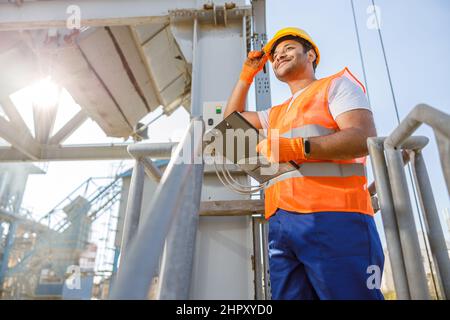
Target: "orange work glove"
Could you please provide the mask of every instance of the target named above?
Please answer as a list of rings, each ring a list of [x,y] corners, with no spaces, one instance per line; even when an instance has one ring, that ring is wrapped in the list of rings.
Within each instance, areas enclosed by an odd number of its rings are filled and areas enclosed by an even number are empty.
[[[244,81],[249,84],[252,83],[255,76],[259,71],[263,69],[264,66],[268,59],[268,55],[260,51],[249,51],[247,60],[244,63],[240,76],[240,79]]]
[[[302,138],[289,138],[279,137],[271,139],[269,136],[269,139],[264,139],[258,144],[256,149],[258,153],[262,154],[272,163],[276,162],[280,163],[285,162],[294,161],[298,163],[307,160],[304,156],[304,146]],[[278,141],[278,149],[276,145]]]

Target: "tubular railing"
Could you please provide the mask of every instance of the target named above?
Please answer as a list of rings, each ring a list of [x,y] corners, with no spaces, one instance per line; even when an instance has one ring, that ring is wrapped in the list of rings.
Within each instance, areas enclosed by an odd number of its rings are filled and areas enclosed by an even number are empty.
[[[427,171],[422,154],[422,150],[427,144],[429,140],[425,137],[411,137],[414,131],[423,123],[429,124],[434,131],[438,145],[442,167],[448,191],[450,190],[450,116],[425,104],[420,104],[415,107],[392,133],[386,138],[368,138],[368,146],[376,184],[376,189],[379,200],[393,274],[395,288],[398,299],[426,299],[430,298],[414,217],[405,173],[402,151],[406,151],[409,155],[424,219],[428,228],[428,239],[441,284],[444,295],[450,299],[450,263],[444,235],[432,191]]]
[[[202,142],[204,130],[204,125],[201,118],[194,118],[182,140],[178,145],[163,175],[153,164],[149,158],[154,150],[151,143],[138,143],[129,147],[128,151],[136,160],[132,176],[122,239],[120,265],[110,298],[115,299],[146,299],[150,290],[151,282],[157,271],[166,241],[166,248],[160,276],[160,299],[188,299],[193,260],[196,234],[198,226],[200,199],[203,177]],[[160,181],[148,209],[141,215],[145,171],[152,178]]]

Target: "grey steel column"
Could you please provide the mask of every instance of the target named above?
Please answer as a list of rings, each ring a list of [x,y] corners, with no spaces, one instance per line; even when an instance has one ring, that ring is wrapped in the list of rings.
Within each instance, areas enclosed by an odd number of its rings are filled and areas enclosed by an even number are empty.
[[[185,205],[190,202],[195,206],[195,210],[199,209],[200,201],[195,202],[185,197],[185,195],[193,195],[189,192],[200,192],[200,190],[189,190],[192,186],[186,182],[193,177],[194,162],[197,152],[201,155],[202,141],[202,136],[193,135],[195,122],[203,123],[201,119],[194,119],[184,137],[178,146],[156,190],[152,201],[148,209],[148,213],[143,215],[143,220],[139,227],[137,234],[131,242],[125,253],[116,282],[111,295],[111,299],[143,299],[147,298],[152,279],[155,274],[171,224]],[[189,146],[193,146],[194,153],[189,154],[190,163],[184,162],[183,152]],[[191,136],[194,136],[194,143],[192,143]],[[145,155],[145,145],[142,145],[143,150]]]
[[[421,254],[420,247],[411,204],[407,182],[403,167],[402,152],[387,144],[387,139],[384,144],[386,153],[387,165],[394,202],[394,207],[396,215],[406,270],[410,293],[412,299],[430,299],[430,297]]]
[[[124,254],[126,250],[128,245],[134,236],[137,232],[139,225],[142,204],[145,173],[143,165],[137,158],[135,164],[132,174],[126,212],[122,235],[121,252],[119,265],[122,265]],[[120,268],[118,269],[119,273],[120,273]]]
[[[253,18],[253,36],[252,40],[253,44],[253,50],[262,50],[263,46],[267,43],[266,24],[266,0],[252,0]],[[255,77],[256,110],[259,111],[264,110],[271,107],[270,77],[269,72],[270,65],[268,61],[262,71],[258,73]]]
[[[267,300],[271,300],[272,295],[271,294],[269,262],[268,247],[268,229],[269,225],[268,221],[264,221],[266,222],[261,225],[262,236],[263,258],[264,258],[263,265],[264,286],[265,298]]]
[[[383,143],[385,138],[369,138],[367,142],[376,185],[376,192],[380,202],[380,211],[382,215],[382,220],[387,242],[389,258],[391,263],[394,283],[397,299],[404,300],[410,300],[410,295],[404,260],[401,245],[399,231],[395,215],[390,184],[389,186],[388,174],[383,151]]]
[[[431,185],[423,157],[420,151],[417,151],[412,158],[414,176],[416,180],[416,184],[419,190],[419,197],[422,205],[422,209],[429,228],[428,236],[430,244],[431,250],[436,259],[436,261],[442,281],[444,291],[448,300],[450,297],[450,263],[444,235],[441,225],[433,194]]]
[[[261,247],[261,241],[262,237],[261,232],[261,223],[263,223],[262,219],[258,217],[252,217],[252,221],[253,245],[253,263],[254,273],[255,295],[255,300],[264,300],[264,292],[263,281],[264,277],[263,272],[264,274],[263,264],[264,258],[264,254]]]
[[[251,39],[253,44],[253,50],[262,50],[263,46],[267,43],[266,20],[266,0],[252,0],[253,16],[253,38]],[[271,68],[270,63],[267,62],[262,71],[257,74],[254,79],[255,85],[256,111],[261,111],[272,107],[270,85],[270,77],[269,68]],[[271,299],[271,294],[269,274],[268,241],[268,222],[261,224],[261,229],[263,268],[263,287],[264,297],[267,301]],[[264,199],[264,192],[263,189],[260,193],[261,199]]]
[[[203,174],[204,164],[195,164],[193,171],[193,179],[187,183],[187,187],[184,192],[183,199],[190,199],[184,203],[169,232],[166,247],[166,253],[162,270],[162,275],[159,299],[185,300],[189,299],[191,278],[195,248],[195,243],[199,219],[199,208],[203,179]]]
[[[450,137],[437,130],[434,131],[438,147],[444,178],[446,183],[447,189],[449,195],[450,197]]]

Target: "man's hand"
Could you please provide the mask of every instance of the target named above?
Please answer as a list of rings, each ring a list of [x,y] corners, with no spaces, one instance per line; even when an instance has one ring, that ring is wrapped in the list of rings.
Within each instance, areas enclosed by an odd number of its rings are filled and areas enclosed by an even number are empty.
[[[256,149],[258,153],[263,154],[267,158],[269,162],[275,163],[279,163],[293,161],[300,163],[305,161],[303,139],[301,138],[293,138],[275,137],[273,138],[269,137],[268,139],[264,139],[257,145]]]
[[[255,76],[260,70],[262,70],[268,59],[268,55],[260,51],[250,51],[246,60],[244,63],[240,76],[240,80],[250,84],[252,83]]]

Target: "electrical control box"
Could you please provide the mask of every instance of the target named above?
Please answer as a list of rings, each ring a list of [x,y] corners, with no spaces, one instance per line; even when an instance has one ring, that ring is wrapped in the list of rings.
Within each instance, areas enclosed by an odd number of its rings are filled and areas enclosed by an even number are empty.
[[[219,123],[223,120],[223,116],[225,109],[226,105],[226,101],[209,101],[203,103],[203,119],[205,123],[205,132],[213,128]]]

